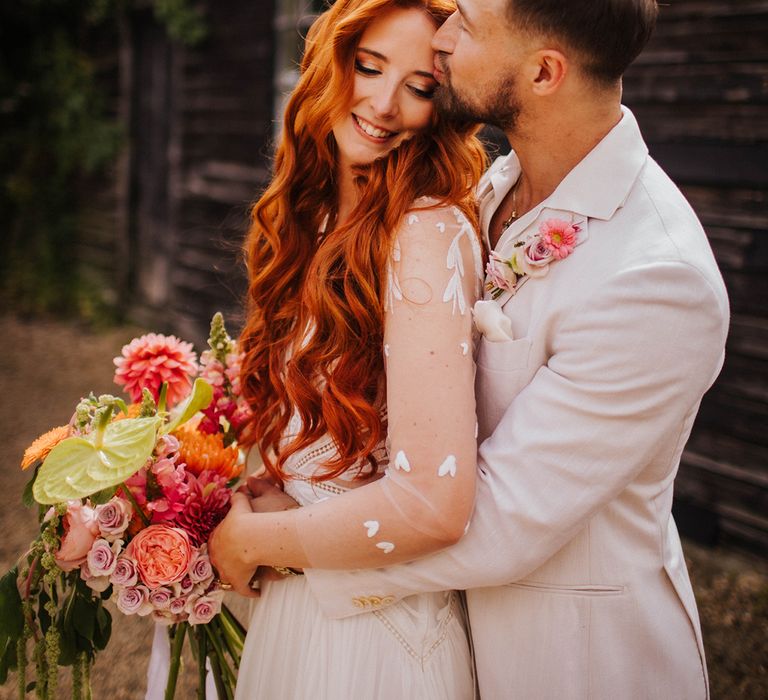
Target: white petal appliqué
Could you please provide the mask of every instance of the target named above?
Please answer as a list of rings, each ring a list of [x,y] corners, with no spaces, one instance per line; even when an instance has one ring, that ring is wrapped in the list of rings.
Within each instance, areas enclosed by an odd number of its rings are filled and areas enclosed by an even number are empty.
[[[380,528],[379,522],[375,520],[364,521],[363,525],[367,530],[367,536],[370,538],[374,537],[378,532]]]
[[[445,223],[441,222],[437,222],[439,223],[436,223],[436,226],[441,233],[445,233],[446,227]]]
[[[441,465],[438,469],[438,476],[441,477],[448,475],[455,477],[457,468],[457,464],[456,459],[454,455],[449,455]]]
[[[390,346],[389,344],[385,344],[384,347],[384,353],[386,357],[389,357],[390,353]]]
[[[401,469],[406,472],[410,472],[411,468],[410,464],[403,450],[401,450],[396,454],[395,461],[395,469]]]
[[[466,356],[468,354],[469,348],[469,344],[466,342],[460,342],[460,347],[462,351],[462,355]]]
[[[390,542],[380,542],[376,544],[376,547],[382,550],[385,554],[389,554],[395,549],[395,545]]]
[[[410,214],[408,218],[408,225],[412,225],[415,223],[419,222],[419,217],[415,214]]]

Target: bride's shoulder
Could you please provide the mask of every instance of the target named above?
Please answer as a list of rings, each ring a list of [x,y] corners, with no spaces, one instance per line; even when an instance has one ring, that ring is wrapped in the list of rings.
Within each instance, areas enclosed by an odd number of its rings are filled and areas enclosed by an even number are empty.
[[[396,237],[393,259],[402,268],[408,268],[410,273],[423,276],[452,274],[457,269],[464,275],[465,269],[474,270],[476,276],[482,276],[482,256],[480,240],[475,228],[459,206],[429,197],[421,197],[413,202],[404,217]]]
[[[454,203],[446,202],[430,196],[422,196],[413,201],[407,212],[401,225],[401,233],[415,228],[420,229],[422,233],[425,228],[433,228],[443,233],[448,230],[466,232],[476,236],[475,228],[460,207]]]

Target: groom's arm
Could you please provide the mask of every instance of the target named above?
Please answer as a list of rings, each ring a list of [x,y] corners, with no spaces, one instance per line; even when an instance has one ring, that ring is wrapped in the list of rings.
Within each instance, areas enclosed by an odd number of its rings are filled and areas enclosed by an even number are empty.
[[[655,458],[672,460],[681,436],[686,437],[701,397],[714,380],[721,366],[728,321],[727,300],[720,287],[713,287],[698,270],[683,262],[664,262],[641,266],[616,275],[601,285],[552,332],[552,357],[512,402],[493,434],[480,445],[477,501],[468,531],[459,543],[435,555],[389,568],[349,572],[306,570],[308,580],[319,603],[330,617],[343,617],[420,592],[493,586],[515,581],[531,573],[573,538],[592,516],[616,496]],[[670,445],[670,455],[659,455],[659,445]]]

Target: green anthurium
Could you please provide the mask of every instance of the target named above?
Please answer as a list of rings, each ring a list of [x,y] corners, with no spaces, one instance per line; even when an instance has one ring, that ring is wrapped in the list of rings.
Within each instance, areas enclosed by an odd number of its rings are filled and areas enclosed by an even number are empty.
[[[119,484],[139,470],[151,456],[157,440],[157,432],[162,421],[161,417],[126,419],[108,423],[110,413],[106,413],[102,422],[93,433],[85,436],[68,438],[57,445],[50,453],[40,468],[33,487],[33,494],[36,501],[42,504],[53,504],[72,499],[78,499]]]
[[[213,398],[213,390],[210,384],[199,378],[195,380],[191,393],[187,399],[174,410],[175,415],[169,423],[161,428],[162,433],[169,433],[176,429],[190,419],[198,412],[208,407]]]

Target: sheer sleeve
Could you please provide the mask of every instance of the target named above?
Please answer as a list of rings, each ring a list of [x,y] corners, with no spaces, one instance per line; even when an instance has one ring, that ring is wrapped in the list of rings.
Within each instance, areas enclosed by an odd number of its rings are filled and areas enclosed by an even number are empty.
[[[340,496],[296,511],[296,533],[312,568],[369,568],[417,558],[456,542],[464,533],[474,505],[477,458],[472,325],[471,309],[481,290],[480,248],[474,229],[457,208],[445,207],[410,211],[406,216],[397,237],[389,276],[384,337],[388,416],[389,466],[381,479]]]

